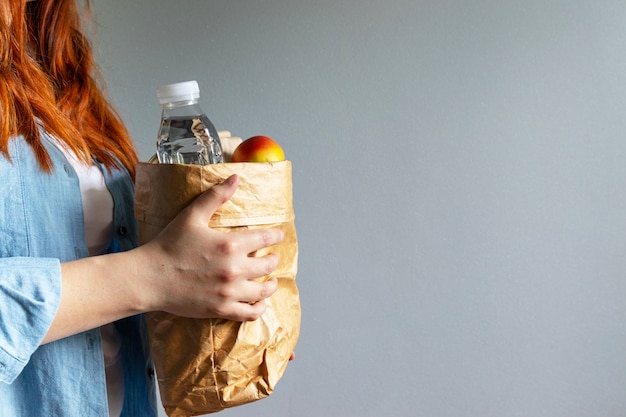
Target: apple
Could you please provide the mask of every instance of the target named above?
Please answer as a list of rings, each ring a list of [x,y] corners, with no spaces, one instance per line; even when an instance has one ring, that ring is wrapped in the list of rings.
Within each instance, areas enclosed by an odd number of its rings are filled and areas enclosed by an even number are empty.
[[[285,157],[284,152],[280,145],[271,138],[267,136],[258,135],[245,140],[237,146],[232,155],[231,162],[271,162],[284,161]]]

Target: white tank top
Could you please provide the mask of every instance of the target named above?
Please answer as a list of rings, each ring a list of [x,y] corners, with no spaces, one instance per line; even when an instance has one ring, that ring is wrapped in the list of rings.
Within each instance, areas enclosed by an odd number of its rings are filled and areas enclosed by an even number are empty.
[[[95,256],[105,253],[112,241],[114,235],[113,224],[113,199],[105,183],[103,174],[99,167],[93,165],[89,166],[83,162],[78,160],[72,151],[68,149],[61,142],[54,142],[65,155],[77,174],[79,181],[84,213],[85,233],[85,239],[90,255]],[[124,388],[123,370],[120,351],[121,345],[120,335],[112,323],[101,327],[102,344],[104,357],[109,410],[110,417],[120,417],[123,406]]]

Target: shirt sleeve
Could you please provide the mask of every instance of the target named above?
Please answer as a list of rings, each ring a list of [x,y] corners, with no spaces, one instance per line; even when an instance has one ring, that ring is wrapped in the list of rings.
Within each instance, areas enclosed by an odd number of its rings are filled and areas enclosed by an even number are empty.
[[[13,257],[15,258],[0,258],[0,381],[10,384],[17,378],[47,333],[59,306],[61,295],[61,267],[59,259],[43,258]]]

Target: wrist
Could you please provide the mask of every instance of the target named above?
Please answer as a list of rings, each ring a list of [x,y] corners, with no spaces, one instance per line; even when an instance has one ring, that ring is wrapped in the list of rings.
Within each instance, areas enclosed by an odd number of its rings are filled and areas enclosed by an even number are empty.
[[[132,272],[128,274],[128,285],[130,289],[130,295],[137,313],[143,313],[153,311],[158,311],[163,309],[163,303],[161,295],[163,292],[160,288],[158,277],[163,275],[163,269],[155,259],[162,259],[155,255],[149,248],[153,245],[147,244],[130,251],[123,253],[130,257],[130,263],[132,266]]]

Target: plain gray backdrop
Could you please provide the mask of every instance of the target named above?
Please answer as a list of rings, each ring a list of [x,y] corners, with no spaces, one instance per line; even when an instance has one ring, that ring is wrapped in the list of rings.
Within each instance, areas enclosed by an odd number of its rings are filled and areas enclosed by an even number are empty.
[[[298,278],[303,312],[297,355],[270,398],[219,413],[224,416],[332,417],[611,417],[626,414],[626,2],[567,0],[386,0],[176,0],[94,0],[98,28],[93,41],[111,99],[124,118],[144,160],[153,155],[160,114],[154,89],[160,84],[196,79],[202,88],[201,104],[216,126],[244,138],[257,134],[270,135],[282,144],[294,168],[294,193],[300,251]]]

